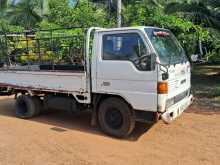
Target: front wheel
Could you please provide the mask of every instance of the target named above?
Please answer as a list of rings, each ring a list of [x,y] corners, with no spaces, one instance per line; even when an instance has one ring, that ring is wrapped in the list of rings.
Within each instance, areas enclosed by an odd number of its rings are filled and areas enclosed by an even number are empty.
[[[111,97],[113,98],[108,98],[106,99],[100,104],[98,112],[98,119],[102,130],[106,133],[112,136],[120,138],[128,136],[133,130],[135,126],[135,119],[134,114],[132,110],[126,102],[119,98],[115,98]]]

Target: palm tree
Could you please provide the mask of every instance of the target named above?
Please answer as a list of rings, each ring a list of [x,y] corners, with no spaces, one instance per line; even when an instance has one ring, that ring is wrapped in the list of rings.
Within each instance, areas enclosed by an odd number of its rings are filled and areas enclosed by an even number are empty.
[[[39,4],[40,6],[40,16],[43,17],[44,15],[44,0],[40,0]]]
[[[180,17],[189,21],[193,22],[194,24],[203,26],[205,28],[210,29],[214,29],[218,31],[220,31],[220,1],[218,0],[189,0],[187,1],[178,1],[170,3],[165,7],[165,12],[168,14],[175,14]],[[203,46],[200,38],[198,36],[198,45],[201,57],[202,56],[204,55],[203,49]]]
[[[10,23],[15,25],[19,25],[25,27],[26,29],[30,29],[34,27],[36,24],[37,23],[41,21],[41,17],[40,16],[36,11],[36,5],[37,7],[36,1],[30,0],[20,0],[19,2],[13,5],[12,5],[10,9],[8,9],[7,14],[8,14]]]
[[[0,10],[5,9],[7,6],[7,0],[0,0]]]
[[[165,12],[168,14],[176,14],[179,16],[192,22],[195,24],[204,26],[205,27],[209,27],[219,29],[220,27],[220,4],[219,0],[189,0],[187,1],[180,1],[169,3],[165,8]]]
[[[5,17],[6,10],[8,5],[8,1],[6,0],[0,0],[0,19],[4,19]]]
[[[5,27],[6,20],[5,20],[7,5],[7,0],[0,0],[0,30],[3,30]]]

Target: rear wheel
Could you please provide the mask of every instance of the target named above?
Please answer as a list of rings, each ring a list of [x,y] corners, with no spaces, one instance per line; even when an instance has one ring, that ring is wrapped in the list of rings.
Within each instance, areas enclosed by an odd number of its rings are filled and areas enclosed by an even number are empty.
[[[16,116],[23,119],[27,119],[35,116],[39,114],[39,106],[37,106],[37,102],[39,102],[35,100],[38,100],[33,97],[25,95],[21,95],[17,97],[15,105],[16,112]]]
[[[40,115],[40,114],[43,110],[43,101],[39,98],[41,97],[35,96],[32,97],[32,98],[35,105],[36,111],[35,112],[35,116]]]
[[[132,132],[135,126],[135,121],[134,114],[132,110],[127,103],[125,103],[122,99],[118,98],[108,98],[104,100],[99,107],[98,114],[98,119],[102,130],[106,133],[112,136],[119,137],[119,138],[127,136]]]

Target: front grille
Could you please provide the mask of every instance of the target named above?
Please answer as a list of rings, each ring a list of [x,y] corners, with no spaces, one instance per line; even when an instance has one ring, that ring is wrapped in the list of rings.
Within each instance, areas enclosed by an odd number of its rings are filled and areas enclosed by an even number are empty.
[[[180,101],[186,97],[187,95],[188,97],[188,90],[174,97],[174,104]]]
[[[171,91],[175,90],[178,83],[178,80],[172,80],[168,82],[168,87],[169,91]]]
[[[183,92],[167,100],[166,104],[166,108],[167,108],[177,103],[186,97],[189,96],[190,92],[190,90],[187,90]]]

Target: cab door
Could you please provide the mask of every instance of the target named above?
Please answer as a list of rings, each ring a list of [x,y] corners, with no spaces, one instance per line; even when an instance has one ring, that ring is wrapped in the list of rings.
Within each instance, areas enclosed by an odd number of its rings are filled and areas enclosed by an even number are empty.
[[[118,95],[124,98],[127,102],[131,104],[134,109],[140,110],[153,111],[157,111],[157,70],[153,66],[153,59],[150,54],[152,53],[147,41],[145,34],[138,30],[126,30],[128,31],[99,32],[99,41],[100,45],[98,49],[98,57],[96,63],[96,93],[106,93],[111,94]]]

